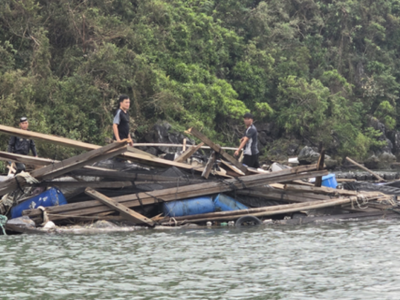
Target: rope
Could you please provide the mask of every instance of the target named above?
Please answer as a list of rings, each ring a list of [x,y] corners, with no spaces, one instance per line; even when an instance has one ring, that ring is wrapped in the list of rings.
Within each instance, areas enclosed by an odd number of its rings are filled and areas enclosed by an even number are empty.
[[[143,209],[143,204],[141,198],[139,197],[139,193],[137,193],[136,196],[139,202],[142,209]]]
[[[389,208],[386,210],[391,211],[393,211],[395,213],[400,214],[400,212],[396,210],[393,208]]]
[[[354,208],[354,203],[355,201],[359,209],[366,209],[368,208],[367,203],[368,205],[368,201],[364,196],[364,195],[360,194],[362,195],[360,195],[356,197],[352,197],[351,200],[351,205],[353,210]],[[361,198],[362,202],[361,205],[360,205],[359,201],[357,201]],[[363,205],[365,205],[364,207],[360,206]]]
[[[18,180],[16,175],[14,178],[17,184],[18,189],[23,193],[24,191],[20,185],[20,184]]]
[[[164,200],[152,195],[147,192],[143,192],[150,197],[151,197],[157,200],[157,203],[161,203],[165,201]]]
[[[241,183],[244,189],[246,189],[247,188],[245,184],[239,177],[235,177],[236,180]]]
[[[0,226],[2,229],[3,235],[7,235],[5,230],[5,226],[7,222],[8,218],[4,215],[0,215]]]

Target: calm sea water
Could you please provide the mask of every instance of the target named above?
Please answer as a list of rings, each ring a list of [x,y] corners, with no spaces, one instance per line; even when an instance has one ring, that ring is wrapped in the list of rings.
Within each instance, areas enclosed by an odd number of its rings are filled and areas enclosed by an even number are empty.
[[[0,237],[1,294],[0,299],[400,299],[400,222],[394,220],[317,226],[275,227],[262,227],[250,229],[235,229],[231,228],[163,231],[144,231],[126,234],[74,235],[25,235]]]

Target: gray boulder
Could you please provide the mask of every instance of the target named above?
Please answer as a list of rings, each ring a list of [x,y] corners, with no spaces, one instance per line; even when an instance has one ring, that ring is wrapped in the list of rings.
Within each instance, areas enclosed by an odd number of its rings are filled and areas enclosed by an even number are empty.
[[[317,163],[319,158],[320,154],[311,148],[312,147],[305,146],[300,152],[298,156],[298,160],[300,164],[313,164]],[[330,157],[329,155],[325,155],[324,162],[325,165],[327,169],[334,169],[338,164],[338,162]]]
[[[366,167],[370,169],[388,169],[390,168],[392,163],[396,161],[396,156],[391,153],[392,152],[383,152],[379,154],[373,154],[367,159],[364,162],[365,167]]]
[[[300,164],[310,164],[315,163],[318,161],[320,154],[312,149],[311,147],[305,146],[300,152],[298,156],[298,160]]]

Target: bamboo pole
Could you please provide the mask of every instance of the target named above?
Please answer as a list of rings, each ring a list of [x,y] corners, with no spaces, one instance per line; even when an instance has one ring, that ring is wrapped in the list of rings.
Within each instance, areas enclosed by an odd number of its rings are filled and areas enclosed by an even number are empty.
[[[374,172],[370,170],[364,166],[363,166],[360,164],[359,164],[353,160],[348,157],[346,157],[346,161],[347,160],[351,163],[360,168],[368,172],[377,178],[379,182],[385,182],[385,179],[384,179]]]

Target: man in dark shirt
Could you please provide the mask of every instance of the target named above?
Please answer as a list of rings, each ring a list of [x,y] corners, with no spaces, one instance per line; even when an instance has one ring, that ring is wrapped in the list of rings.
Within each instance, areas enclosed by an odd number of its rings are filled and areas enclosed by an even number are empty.
[[[37,154],[36,147],[34,141],[29,139],[17,137],[18,136],[12,136],[9,141],[8,147],[7,151],[11,153],[26,155],[28,155],[30,150],[31,150],[33,155],[37,158]],[[29,124],[28,119],[25,117],[21,117],[19,125],[20,129],[24,130],[28,130]],[[20,171],[25,171],[26,168],[24,164],[20,163],[16,163],[17,173],[22,172]]]
[[[124,95],[120,95],[119,100],[119,108],[116,113],[114,117],[113,124],[113,139],[117,141],[120,141],[124,139],[128,139],[131,146],[133,146],[133,141],[131,140],[129,124],[129,112],[128,112],[130,105],[130,100],[128,96]]]
[[[244,116],[244,122],[246,126],[246,130],[244,135],[241,139],[241,143],[239,147],[235,152],[234,155],[239,156],[240,149],[244,149],[244,157],[242,163],[248,167],[259,168],[258,155],[259,157],[258,144],[258,135],[256,127],[253,124],[254,116],[250,113],[246,113]]]

